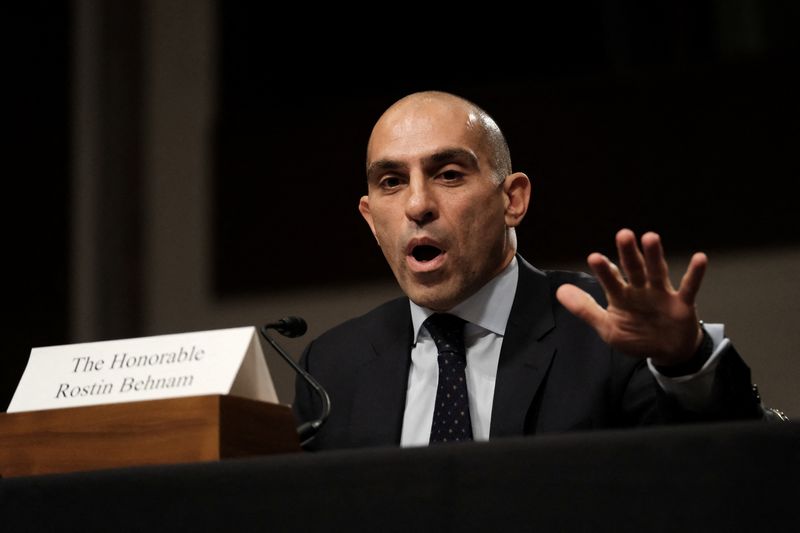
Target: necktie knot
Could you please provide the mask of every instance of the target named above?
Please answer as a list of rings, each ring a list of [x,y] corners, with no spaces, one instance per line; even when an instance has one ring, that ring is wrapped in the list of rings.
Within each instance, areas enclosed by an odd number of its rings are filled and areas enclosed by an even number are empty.
[[[435,343],[438,351],[440,355],[449,354],[465,354],[463,331],[464,332],[465,321],[457,316],[450,314],[442,314],[436,313],[427,318],[424,324]]]

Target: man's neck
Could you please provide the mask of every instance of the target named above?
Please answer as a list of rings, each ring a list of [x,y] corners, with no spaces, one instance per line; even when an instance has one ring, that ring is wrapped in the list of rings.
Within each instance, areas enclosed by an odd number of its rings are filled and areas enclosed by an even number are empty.
[[[504,334],[517,286],[519,271],[518,261],[514,256],[506,267],[471,296],[447,311],[469,322],[500,335]],[[416,339],[422,323],[429,316],[435,312],[431,309],[420,306],[409,300],[412,319]]]

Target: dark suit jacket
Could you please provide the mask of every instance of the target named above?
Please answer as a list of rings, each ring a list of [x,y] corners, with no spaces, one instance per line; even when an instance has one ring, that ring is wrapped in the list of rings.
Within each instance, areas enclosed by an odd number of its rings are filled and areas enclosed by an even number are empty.
[[[629,357],[613,350],[598,337],[594,330],[566,310],[555,298],[555,290],[563,283],[572,283],[588,291],[601,303],[606,300],[596,280],[584,274],[559,271],[541,272],[519,257],[519,281],[500,354],[490,428],[490,438],[597,428],[611,428],[702,419],[759,418],[760,407],[751,390],[749,369],[731,347],[718,365],[716,383],[719,405],[701,417],[683,410],[660,389],[643,359]],[[300,362],[330,393],[332,412],[308,449],[323,449],[400,444],[413,336],[408,298],[398,298],[326,332],[307,347]],[[319,417],[320,401],[304,382],[298,378],[293,408],[299,421],[306,421]]]

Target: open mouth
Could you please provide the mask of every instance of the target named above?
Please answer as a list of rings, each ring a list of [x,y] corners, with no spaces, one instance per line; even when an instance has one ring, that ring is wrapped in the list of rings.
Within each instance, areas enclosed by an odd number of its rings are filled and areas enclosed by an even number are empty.
[[[412,255],[417,261],[422,262],[427,262],[432,260],[441,255],[442,251],[440,248],[430,245],[417,245],[412,250]]]

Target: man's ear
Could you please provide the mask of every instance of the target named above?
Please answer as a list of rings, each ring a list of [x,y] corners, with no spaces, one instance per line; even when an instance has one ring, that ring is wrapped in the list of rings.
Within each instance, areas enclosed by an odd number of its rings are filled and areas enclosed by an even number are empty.
[[[369,202],[369,198],[366,194],[360,198],[358,209],[365,220],[369,226],[379,246],[380,246],[380,242],[378,241],[372,216],[370,211]]]
[[[527,211],[530,199],[531,189],[531,182],[527,175],[521,172],[517,172],[506,176],[503,186],[506,197],[505,218],[505,222],[508,227],[515,227],[519,225],[524,217]]]

